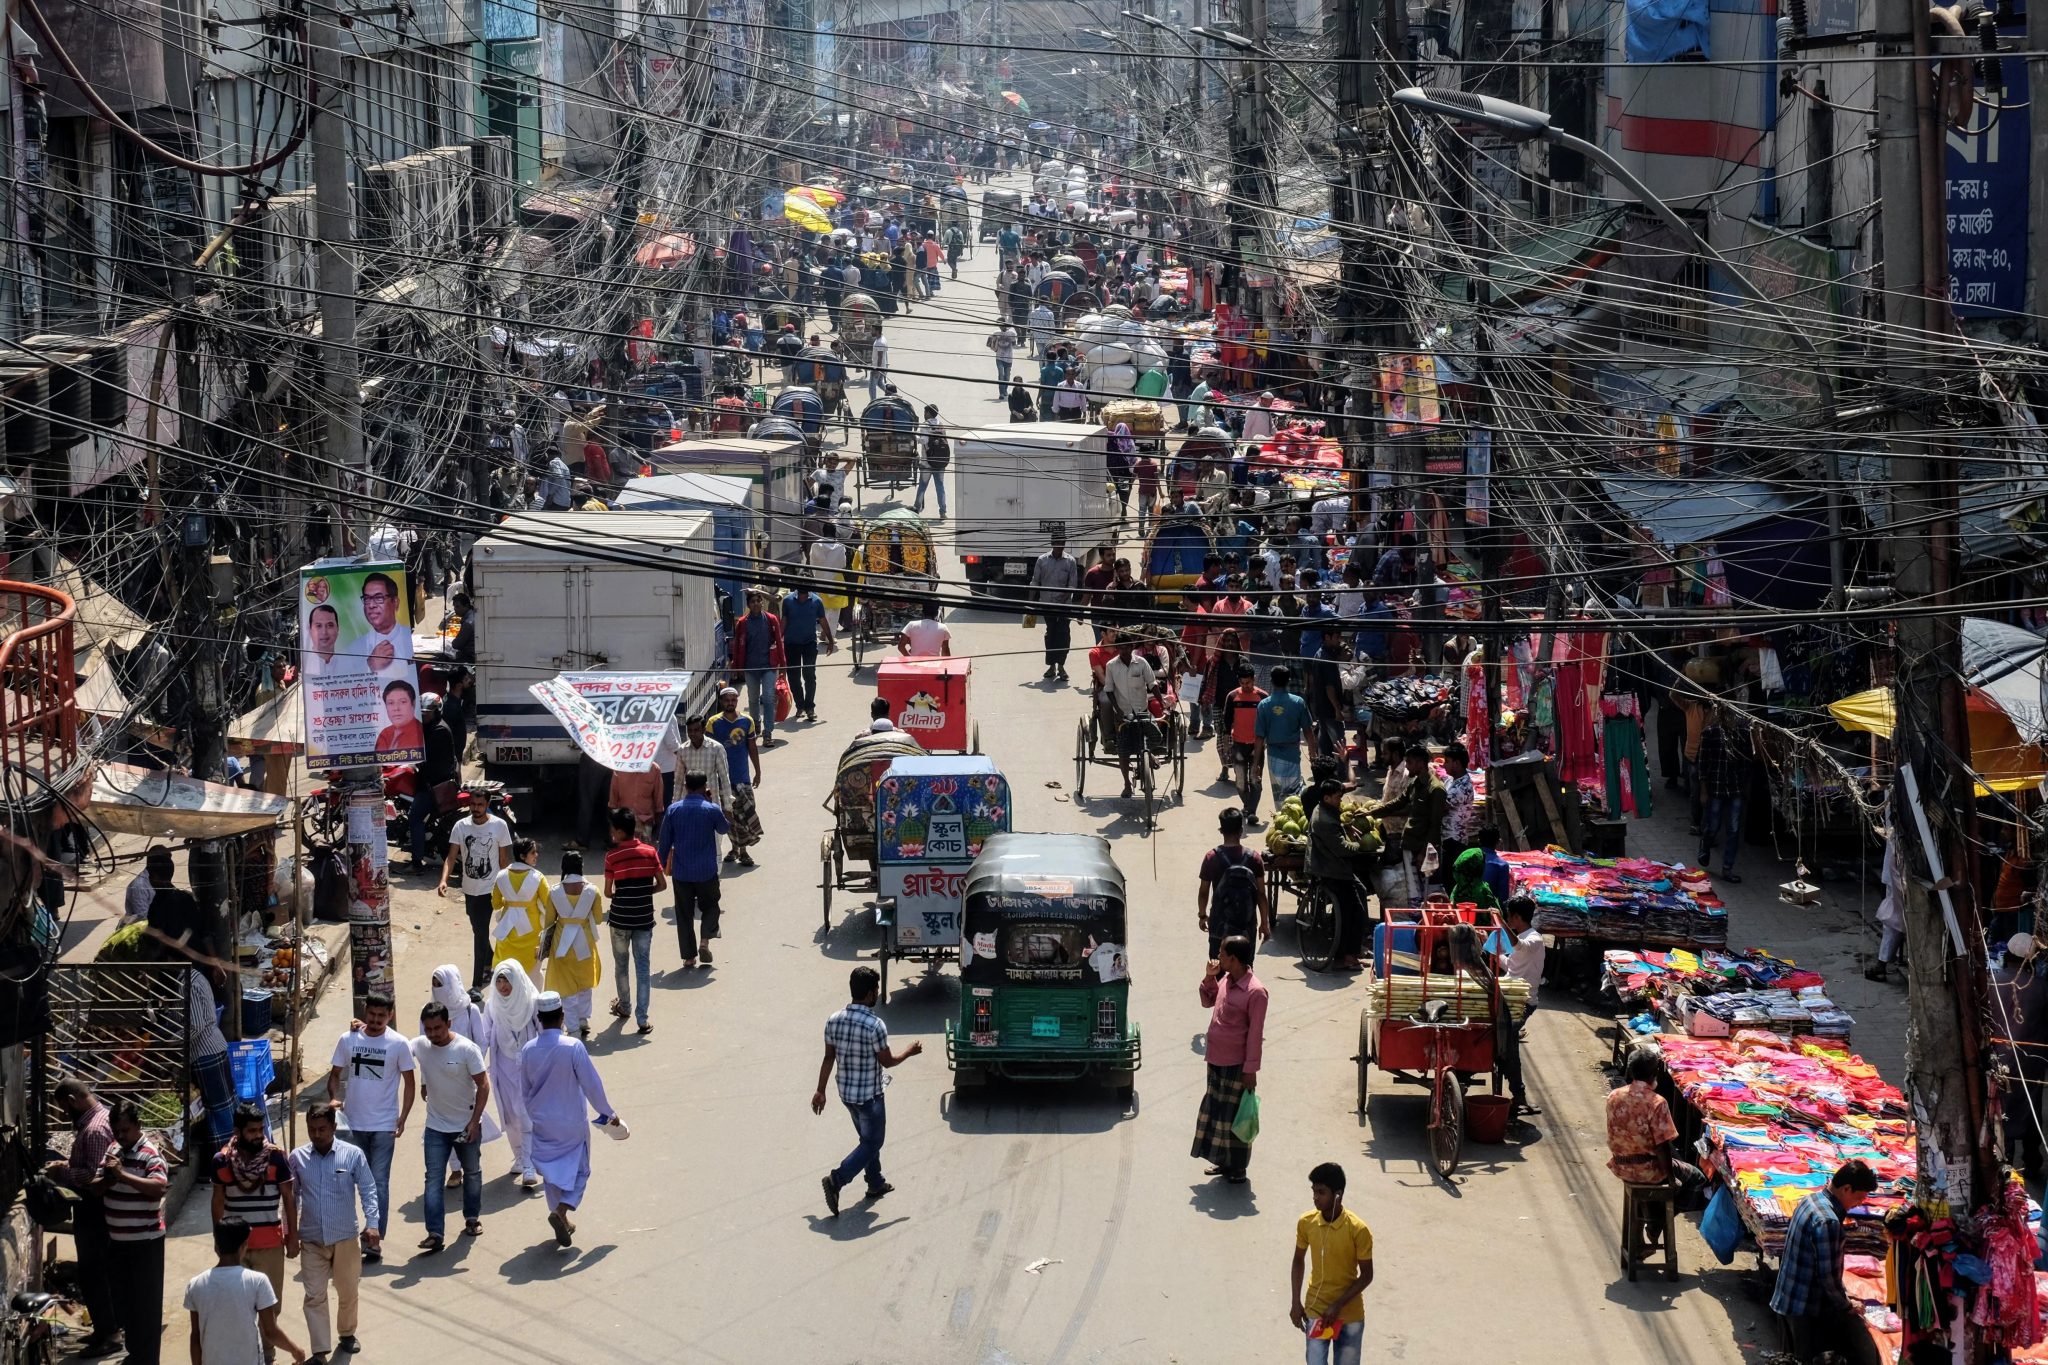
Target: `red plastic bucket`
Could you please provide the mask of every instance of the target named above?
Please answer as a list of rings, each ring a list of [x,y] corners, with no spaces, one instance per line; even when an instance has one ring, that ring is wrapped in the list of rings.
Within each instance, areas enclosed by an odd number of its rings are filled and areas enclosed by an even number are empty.
[[[1512,1097],[1489,1094],[1471,1094],[1466,1097],[1467,1119],[1467,1134],[1473,1142],[1485,1144],[1504,1144],[1513,1104]]]

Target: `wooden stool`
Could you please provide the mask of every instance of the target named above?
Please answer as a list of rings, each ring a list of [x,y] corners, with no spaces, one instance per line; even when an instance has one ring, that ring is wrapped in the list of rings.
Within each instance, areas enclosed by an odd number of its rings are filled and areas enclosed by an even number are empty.
[[[1683,1188],[1673,1181],[1655,1183],[1624,1182],[1624,1198],[1621,1216],[1620,1263],[1630,1281],[1636,1281],[1638,1266],[1652,1263],[1657,1253],[1644,1234],[1645,1219],[1656,1217],[1660,1206],[1662,1214],[1664,1270],[1667,1279],[1676,1281],[1679,1275],[1675,1244],[1676,1206]]]

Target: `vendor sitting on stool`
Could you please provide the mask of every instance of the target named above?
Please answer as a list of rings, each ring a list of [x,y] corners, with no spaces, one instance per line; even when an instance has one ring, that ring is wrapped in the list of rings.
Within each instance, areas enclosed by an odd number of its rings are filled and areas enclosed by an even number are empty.
[[[1667,1101],[1656,1089],[1665,1069],[1660,1054],[1651,1048],[1638,1048],[1631,1056],[1626,1069],[1627,1084],[1612,1090],[1607,1098],[1607,1135],[1610,1152],[1609,1169],[1624,1182],[1634,1184],[1677,1183],[1683,1191],[1680,1208],[1691,1206],[1707,1178],[1699,1168],[1676,1158],[1673,1145],[1678,1135]],[[1646,1242],[1653,1245],[1662,1239],[1662,1221],[1646,1222]]]

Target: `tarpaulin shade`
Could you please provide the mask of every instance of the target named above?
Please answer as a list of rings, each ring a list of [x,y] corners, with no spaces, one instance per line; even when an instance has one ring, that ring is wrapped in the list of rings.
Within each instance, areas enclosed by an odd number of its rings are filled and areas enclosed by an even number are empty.
[[[105,764],[95,773],[88,811],[95,823],[106,832],[184,839],[220,838],[272,827],[287,813],[287,798],[129,765]]]
[[[2040,784],[2048,768],[2039,745],[2023,740],[2013,721],[1990,695],[1973,687],[1967,695],[1966,706],[1970,736],[1969,763],[1978,776],[1978,794],[2019,791]],[[1896,724],[1891,690],[1879,688],[1853,694],[1829,705],[1828,710],[1844,729],[1872,733],[1889,740]]]
[[[1632,63],[1663,63],[1696,51],[1702,58],[1709,57],[1709,0],[1626,0],[1625,19],[1626,59]]]

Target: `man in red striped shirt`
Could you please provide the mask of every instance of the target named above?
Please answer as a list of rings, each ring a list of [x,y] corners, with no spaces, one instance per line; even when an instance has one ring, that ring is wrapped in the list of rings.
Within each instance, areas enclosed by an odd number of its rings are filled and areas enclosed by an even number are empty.
[[[168,1167],[161,1153],[146,1139],[137,1104],[125,1100],[113,1105],[111,1121],[112,1142],[93,1188],[101,1193],[110,1245],[109,1275],[114,1324],[124,1333],[128,1361],[136,1365],[159,1365],[163,1310],[165,1251],[164,1197],[168,1182]]]
[[[611,846],[605,857],[605,897],[610,910],[608,917],[615,967],[616,997],[610,1009],[614,1017],[623,1018],[632,1010],[640,1035],[652,1032],[649,1011],[651,995],[651,943],[655,917],[653,896],[666,888],[666,879],[656,849],[638,838],[632,812],[616,809],[611,816]],[[629,1004],[629,977],[636,988]],[[722,753],[716,759],[723,766]]]

